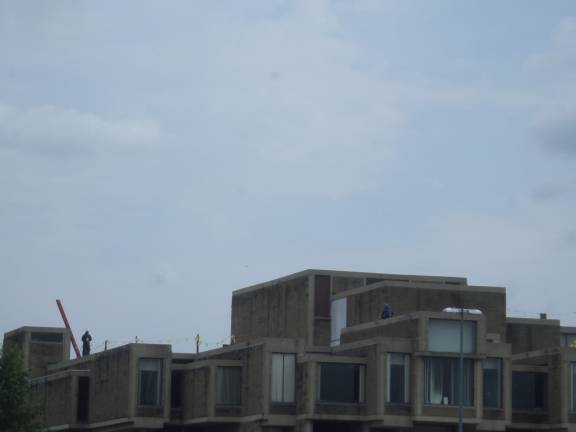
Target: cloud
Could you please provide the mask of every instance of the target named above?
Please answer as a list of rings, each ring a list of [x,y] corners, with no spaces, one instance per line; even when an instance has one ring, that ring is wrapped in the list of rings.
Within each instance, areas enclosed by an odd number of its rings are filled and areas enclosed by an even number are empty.
[[[567,157],[576,157],[576,112],[559,114],[555,117],[542,123],[542,125],[537,128],[536,133],[537,139],[545,150]]]
[[[94,114],[51,105],[28,108],[24,109],[0,103],[0,147],[43,153],[62,154],[89,152],[128,150],[146,147],[158,143],[161,137],[161,130],[155,122],[147,122],[107,119]]]

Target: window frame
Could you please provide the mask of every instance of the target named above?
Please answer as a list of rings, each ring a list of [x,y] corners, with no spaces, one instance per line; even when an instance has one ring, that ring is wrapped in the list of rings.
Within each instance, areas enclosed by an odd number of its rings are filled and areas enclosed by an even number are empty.
[[[410,404],[410,388],[411,358],[410,354],[406,353],[389,352],[387,355],[387,373],[386,404]],[[404,376],[403,380],[404,392],[404,402],[391,402],[391,386],[392,356],[403,356]]]
[[[138,407],[146,407],[150,408],[159,407],[163,407],[162,403],[163,395],[162,389],[164,365],[164,359],[160,358],[154,358],[142,357],[138,359]],[[152,361],[157,362],[159,368],[154,372],[157,372],[156,389],[156,399],[153,404],[143,403],[142,400],[142,390],[143,392],[142,383],[142,372],[147,371],[142,368],[142,363],[147,361]]]
[[[296,353],[285,353],[275,352],[271,354],[270,381],[270,401],[275,404],[294,404],[296,400]],[[281,400],[275,400],[274,383],[274,356],[282,356],[281,388]],[[293,376],[291,400],[285,400],[286,386],[287,381],[286,374],[286,359],[287,357],[292,359],[293,363]]]

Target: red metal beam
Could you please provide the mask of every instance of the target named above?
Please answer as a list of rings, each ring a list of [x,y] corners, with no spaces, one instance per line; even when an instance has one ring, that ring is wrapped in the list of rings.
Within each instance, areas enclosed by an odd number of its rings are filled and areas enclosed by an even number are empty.
[[[70,333],[72,345],[76,354],[77,359],[81,358],[81,354],[80,352],[70,325],[65,313],[64,309],[60,300],[56,300],[56,302],[63,320],[66,327]]]

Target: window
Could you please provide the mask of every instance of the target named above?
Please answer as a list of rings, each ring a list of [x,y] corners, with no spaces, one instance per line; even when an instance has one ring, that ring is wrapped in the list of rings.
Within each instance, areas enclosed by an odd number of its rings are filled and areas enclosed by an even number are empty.
[[[241,367],[217,367],[216,376],[216,403],[222,405],[240,405],[241,397]]]
[[[347,298],[341,298],[336,300],[332,301],[331,306],[331,346],[336,346],[340,344],[340,340],[341,330],[347,326]]]
[[[438,352],[460,352],[460,335],[461,321],[457,320],[452,320],[430,319],[428,326],[428,350]],[[476,322],[472,321],[463,321],[463,353],[471,353],[475,352],[476,336]]]
[[[571,410],[572,412],[576,412],[576,363],[571,363]]]
[[[271,396],[271,400],[275,402],[293,403],[295,399],[295,354],[273,353],[272,358]]]
[[[448,405],[458,405],[460,400],[459,395],[459,375],[460,370],[458,358],[425,358],[425,403],[429,404]],[[463,380],[462,385],[463,392],[462,403],[466,406],[473,406],[473,401],[474,374],[473,369],[474,364],[472,360],[464,358],[462,376]]]
[[[160,404],[161,381],[162,359],[139,359],[139,405],[144,406],[159,406]]]
[[[502,360],[498,358],[486,358],[483,363],[483,383],[484,389],[483,402],[485,407],[494,408],[501,408],[501,398],[502,368]]]
[[[388,353],[388,381],[388,386],[387,401],[391,403],[409,403],[409,381],[410,369],[409,365],[410,358],[408,354],[396,353]]]
[[[576,334],[561,334],[561,346],[565,347],[576,348]]]
[[[89,384],[90,386],[89,377],[79,376],[78,379],[77,402],[77,422],[83,422],[88,421],[89,415]]]
[[[328,363],[322,363],[320,366],[320,375],[319,400],[327,402],[356,403],[363,403],[365,391],[365,366],[356,364]]]
[[[514,371],[512,375],[512,406],[514,410],[523,410],[530,411],[536,409],[545,409],[546,405],[547,383],[547,377],[546,373],[538,372],[534,372]]]

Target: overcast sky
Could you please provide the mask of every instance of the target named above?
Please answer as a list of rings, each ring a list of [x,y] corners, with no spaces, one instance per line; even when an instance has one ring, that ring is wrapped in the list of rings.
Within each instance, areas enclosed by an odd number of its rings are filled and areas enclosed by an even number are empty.
[[[212,346],[229,335],[231,290],[308,268],[461,276],[473,283],[507,287],[510,315],[534,317],[540,311],[575,326],[576,200],[576,3],[572,0],[434,0],[364,0],[158,1],[0,0],[0,333],[24,325],[62,325],[54,300],[61,297],[77,336],[90,328],[97,349],[106,338],[116,343],[132,340],[175,342],[175,350],[192,350],[195,333]]]

